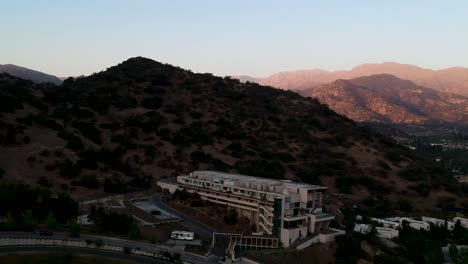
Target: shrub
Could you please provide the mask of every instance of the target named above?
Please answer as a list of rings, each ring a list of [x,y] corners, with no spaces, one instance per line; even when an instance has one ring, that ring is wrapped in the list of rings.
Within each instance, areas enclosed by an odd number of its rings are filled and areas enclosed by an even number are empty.
[[[426,179],[426,172],[420,168],[412,166],[404,169],[399,172],[399,176],[409,181],[420,181]]]
[[[206,163],[210,162],[213,158],[210,154],[207,154],[201,151],[195,151],[191,153],[191,156],[192,160],[204,163]]]
[[[63,161],[59,163],[56,165],[60,172],[61,176],[68,177],[74,177],[78,176],[81,170],[73,163],[69,160],[63,160]]]
[[[100,247],[104,245],[104,243],[102,239],[98,239],[94,241],[94,242],[96,246],[96,247]]]
[[[204,205],[203,201],[200,199],[199,200],[195,200],[191,202],[190,206],[193,207],[203,207]]]
[[[277,162],[273,161],[270,162],[265,160],[247,160],[241,161],[236,162],[235,167],[239,172],[243,174],[261,177],[275,179],[280,179],[284,178],[285,171],[281,164]]]
[[[412,203],[408,199],[402,198],[398,201],[398,203],[399,209],[404,212],[405,212],[409,213],[413,211],[413,207]]]
[[[158,97],[148,97],[150,98],[145,98],[142,102],[142,106],[148,109],[158,109],[162,106],[163,100],[162,98]]]
[[[355,179],[344,176],[340,177],[337,177],[335,181],[336,187],[341,193],[350,194],[351,194],[352,186],[356,184],[357,183]]]
[[[419,194],[426,197],[427,196],[429,195],[431,188],[428,184],[422,183],[408,187],[411,189],[415,191]]]
[[[94,124],[85,122],[74,122],[73,121],[72,126],[79,130],[82,134],[84,136],[88,138],[92,141],[97,144],[101,144],[101,135],[100,130],[94,127]]]
[[[88,175],[84,176],[81,176],[79,180],[77,185],[85,187],[91,189],[95,189],[100,188],[101,185],[99,181],[96,177],[95,175]]]
[[[235,225],[237,222],[238,215],[236,211],[234,210],[230,210],[232,211],[229,211],[228,215],[224,216],[224,222],[229,225]]]
[[[126,96],[120,99],[115,102],[114,101],[114,106],[118,107],[119,108],[133,108],[137,106],[137,102],[135,98],[128,96]]]

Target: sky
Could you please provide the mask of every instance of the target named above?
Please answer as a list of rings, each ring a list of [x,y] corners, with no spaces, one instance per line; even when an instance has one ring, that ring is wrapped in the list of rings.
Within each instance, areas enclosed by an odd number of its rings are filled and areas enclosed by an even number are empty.
[[[319,68],[329,70],[349,69],[363,63],[376,63],[388,61],[411,64],[426,68],[439,69],[457,66],[468,67],[468,1],[394,0],[390,1],[360,0],[301,1],[249,0],[224,1],[220,0],[50,0],[0,0],[0,64],[15,64],[41,71],[61,77],[87,75],[104,70],[131,57],[140,56],[175,65],[198,72],[209,72],[218,75],[240,75],[265,76],[280,71]]]

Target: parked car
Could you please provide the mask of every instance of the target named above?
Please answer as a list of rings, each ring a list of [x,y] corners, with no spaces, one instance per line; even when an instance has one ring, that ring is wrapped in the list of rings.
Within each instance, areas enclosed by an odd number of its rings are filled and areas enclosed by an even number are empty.
[[[40,230],[39,233],[40,236],[53,236],[53,233],[49,231]]]
[[[81,236],[77,233],[70,233],[68,236],[72,238],[78,238]]]

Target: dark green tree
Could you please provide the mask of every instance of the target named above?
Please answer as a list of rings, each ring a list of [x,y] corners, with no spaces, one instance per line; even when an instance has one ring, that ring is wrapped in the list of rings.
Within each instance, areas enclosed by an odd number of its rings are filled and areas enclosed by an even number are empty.
[[[51,211],[50,210],[46,220],[46,228],[49,230],[54,230],[56,228],[57,224],[57,219],[55,217],[54,213]]]
[[[72,218],[69,223],[69,231],[71,235],[78,235],[81,231],[81,226],[77,222],[76,218]]]
[[[141,236],[141,232],[137,225],[134,223],[131,224],[130,229],[128,235],[129,239],[136,240],[140,238]]]

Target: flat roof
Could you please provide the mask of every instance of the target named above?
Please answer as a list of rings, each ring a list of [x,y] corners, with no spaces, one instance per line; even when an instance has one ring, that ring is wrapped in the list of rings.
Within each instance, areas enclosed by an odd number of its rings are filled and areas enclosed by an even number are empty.
[[[308,184],[307,183],[293,182],[289,180],[280,180],[258,177],[239,174],[230,173],[214,171],[195,171],[187,175],[182,175],[187,177],[194,178],[196,176],[207,177],[201,180],[213,181],[217,179],[230,182],[253,182],[257,184],[266,184],[269,186],[283,186],[287,188],[297,188],[315,190],[323,190],[327,188],[324,186]]]

